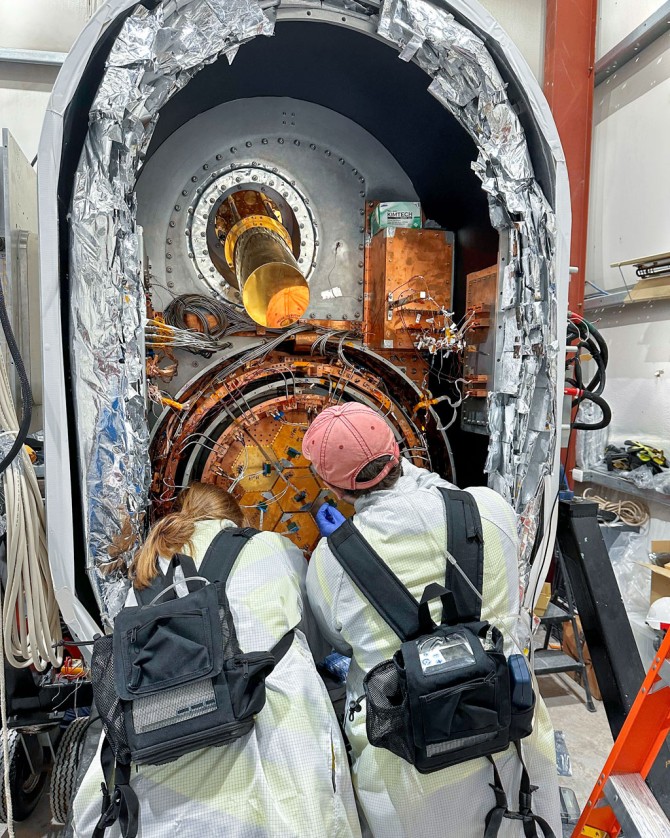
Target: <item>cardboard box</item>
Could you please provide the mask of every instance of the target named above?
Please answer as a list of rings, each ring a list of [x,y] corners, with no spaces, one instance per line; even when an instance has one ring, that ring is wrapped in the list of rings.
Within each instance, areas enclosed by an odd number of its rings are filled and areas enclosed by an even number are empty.
[[[666,275],[663,276],[639,280],[629,294],[629,301],[640,301],[670,298],[670,278]]]
[[[543,586],[534,609],[534,614],[538,617],[543,617],[545,613],[549,603],[551,595],[551,583],[547,582]]]
[[[651,569],[651,581],[650,604],[661,598],[670,596],[670,566],[661,567],[650,563],[642,563],[642,565]],[[665,540],[651,541],[651,553],[670,553],[670,541]]]
[[[370,234],[373,236],[381,230],[391,227],[396,228],[411,228],[418,229],[422,228],[421,205],[417,202],[380,202],[370,215]]]

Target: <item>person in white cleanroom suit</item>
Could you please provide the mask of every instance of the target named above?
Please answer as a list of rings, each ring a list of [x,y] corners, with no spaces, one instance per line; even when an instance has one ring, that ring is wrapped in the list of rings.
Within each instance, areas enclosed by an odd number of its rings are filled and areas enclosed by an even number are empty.
[[[202,748],[165,765],[132,767],[131,784],[140,802],[138,838],[214,838],[305,838],[313,836],[356,838],[361,835],[343,739],[327,692],[317,672],[305,637],[299,628],[305,615],[304,602],[305,559],[299,549],[281,535],[266,532],[255,535],[243,548],[225,585],[241,651],[270,650],[290,629],[296,629],[292,646],[266,679],[266,702],[249,734],[226,746]],[[232,496],[215,486],[194,483],[182,496],[181,510],[157,522],[131,568],[135,584],[142,587],[157,574],[157,557],[170,557],[177,552],[190,554],[198,567],[213,539],[222,528],[244,525],[242,513]],[[87,772],[73,805],[73,830],[75,838],[90,838],[100,815],[102,771],[97,755]],[[119,838],[119,822],[106,832],[106,838]],[[159,558],[164,573],[168,569],[167,559]],[[127,604],[137,603],[132,589]]]
[[[429,583],[444,583],[446,560],[446,515],[438,486],[451,486],[439,477],[400,458],[393,432],[383,418],[365,406],[352,404],[329,407],[314,420],[303,439],[303,452],[319,476],[344,499],[355,504],[354,526],[418,601]],[[421,774],[410,764],[388,750],[370,745],[366,735],[365,700],[353,715],[347,714],[345,729],[353,750],[353,778],[358,800],[374,838],[483,838],[487,813],[496,805],[492,765],[483,757],[427,774]],[[347,680],[347,704],[364,695],[363,678],[373,667],[392,657],[400,647],[399,638],[358,589],[330,551],[326,538],[321,539],[310,561],[306,582],[310,604],[321,630],[337,651],[352,657]],[[482,619],[497,625],[506,637],[506,654],[518,651],[509,640],[519,621],[520,601],[516,515],[503,498],[488,488],[471,488],[482,520],[484,547]],[[562,834],[553,730],[545,705],[538,695],[532,735],[522,740],[523,757],[533,785],[539,787],[532,796],[532,811],[546,820],[557,837]],[[493,756],[511,809],[516,810],[522,766],[513,745],[506,751]],[[343,521],[337,510],[325,505],[316,516],[323,535],[327,535]],[[498,833],[499,838],[522,838],[524,831],[521,821],[504,818]]]

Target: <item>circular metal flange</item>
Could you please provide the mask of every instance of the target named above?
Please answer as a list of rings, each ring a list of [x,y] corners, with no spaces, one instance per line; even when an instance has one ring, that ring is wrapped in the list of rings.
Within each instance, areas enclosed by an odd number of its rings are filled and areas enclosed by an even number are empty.
[[[240,307],[241,301],[213,224],[204,236],[191,236],[188,229],[197,218],[195,206],[207,207],[200,199],[214,182],[236,170],[258,166],[285,180],[304,198],[312,223],[300,230],[291,207],[279,191],[268,195],[277,205],[291,233],[295,254],[301,243],[296,234],[313,231],[316,257],[306,269],[310,291],[309,319],[358,320],[362,314],[364,230],[364,217],[367,195],[383,195],[386,200],[416,200],[416,192],[403,170],[380,142],[351,120],[314,103],[279,97],[261,97],[224,103],[190,120],[173,133],[148,160],[137,183],[138,221],[142,227],[153,300],[158,308],[166,306],[175,294],[207,293]],[[178,390],[202,365],[196,357],[173,382]],[[212,263],[202,272],[194,258],[202,253],[206,241]],[[221,199],[219,194],[210,205],[210,212]],[[250,181],[248,188],[258,188],[258,181]],[[220,126],[226,126],[223,139]]]
[[[318,246],[317,229],[318,225],[310,206],[310,201],[304,192],[290,176],[268,163],[254,161],[253,163],[231,164],[225,171],[212,174],[207,184],[197,194],[189,209],[185,232],[198,276],[207,283],[211,290],[237,306],[242,306],[239,291],[217,269],[211,257],[208,242],[208,230],[222,201],[231,193],[247,188],[259,191],[264,187],[282,197],[293,213],[300,235],[299,248],[296,258],[307,282],[315,266]]]

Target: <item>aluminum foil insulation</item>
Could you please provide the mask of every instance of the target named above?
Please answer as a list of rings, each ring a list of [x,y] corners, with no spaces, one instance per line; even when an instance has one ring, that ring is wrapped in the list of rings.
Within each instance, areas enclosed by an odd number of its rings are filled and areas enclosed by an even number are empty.
[[[144,371],[144,292],[134,186],[162,106],[204,66],[224,54],[231,62],[241,44],[257,35],[273,34],[273,19],[256,0],[166,0],[150,12],[141,5],[126,19],[113,47],[90,114],[89,130],[77,170],[71,209],[71,354],[88,570],[104,619],[112,621],[125,599],[124,574],[109,571],[115,557],[129,558],[140,534],[147,499],[149,470]],[[429,89],[468,131],[480,150],[474,167],[489,198],[491,221],[499,231],[510,231],[504,291],[504,337],[502,385],[490,397],[490,447],[487,465],[491,485],[515,504],[520,514],[525,564],[534,537],[541,478],[550,469],[555,441],[555,392],[557,337],[553,258],[555,227],[552,211],[534,178],[524,133],[507,96],[504,83],[484,42],[445,11],[421,0],[385,0],[379,12],[378,34],[398,48],[403,61],[415,60],[432,78]],[[338,4],[350,10],[370,12],[370,5],[347,0]]]
[[[200,69],[223,53],[231,60],[240,44],[257,34],[272,35],[273,24],[254,0],[194,0],[186,3],[164,2],[151,12],[140,5],[126,21],[109,55],[106,70],[90,112],[88,133],[76,174],[71,210],[71,354],[79,448],[79,464],[84,510],[89,575],[104,618],[112,620],[125,601],[125,574],[113,571],[116,557],[122,560],[135,547],[141,530],[149,483],[148,432],[145,402],[144,357],[144,289],[134,193],[134,185],[161,107]]]
[[[377,33],[400,49],[400,59],[416,61],[433,79],[428,89],[469,133],[479,148],[473,167],[488,195],[491,223],[498,231],[507,231],[508,250],[502,290],[503,345],[495,391],[489,396],[489,451],[486,466],[490,486],[507,498],[518,510],[522,543],[521,570],[525,581],[539,515],[541,481],[552,467],[556,435],[556,383],[558,343],[554,265],[556,231],[554,213],[535,179],[524,132],[507,95],[506,85],[481,38],[457,22],[450,13],[423,0],[386,0],[381,7]]]

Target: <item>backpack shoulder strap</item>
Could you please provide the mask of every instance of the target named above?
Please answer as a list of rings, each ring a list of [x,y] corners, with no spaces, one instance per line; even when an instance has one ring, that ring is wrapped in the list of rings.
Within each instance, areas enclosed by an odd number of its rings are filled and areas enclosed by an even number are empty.
[[[380,615],[403,641],[416,636],[420,631],[419,604],[364,538],[351,521],[347,520],[328,537],[328,545],[332,553],[366,598]]]
[[[199,575],[192,558],[182,554],[175,554],[169,564],[166,574],[163,574],[159,566],[159,571],[152,581],[150,585],[143,589],[133,588],[138,605],[143,606],[148,605],[163,591],[174,583],[174,575],[177,565],[181,566],[185,580]],[[176,591],[170,591],[164,600],[176,598]],[[191,587],[187,581],[187,586],[191,591]]]
[[[481,617],[481,597],[483,581],[484,551],[483,531],[480,514],[474,497],[466,491],[439,487],[445,507],[447,532],[447,549],[473,587],[470,587],[457,568],[448,559],[446,569],[445,588],[453,592],[461,622],[478,622]]]
[[[214,538],[210,544],[201,563],[198,574],[213,582],[226,582],[231,571],[239,555],[248,542],[257,534],[258,530],[251,528],[233,528],[229,527],[221,530]]]

